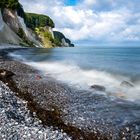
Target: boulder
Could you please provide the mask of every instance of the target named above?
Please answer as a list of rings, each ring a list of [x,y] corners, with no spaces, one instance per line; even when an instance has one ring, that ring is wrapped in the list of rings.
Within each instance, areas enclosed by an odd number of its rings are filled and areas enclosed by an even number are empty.
[[[14,75],[16,75],[12,72],[4,69],[0,69],[0,79],[9,78],[10,78]]]
[[[93,85],[90,87],[98,91],[105,91],[107,89],[103,86],[99,85]]]
[[[134,87],[135,86],[131,83],[127,81],[122,81],[124,82],[121,82],[120,86],[130,88],[130,87]]]

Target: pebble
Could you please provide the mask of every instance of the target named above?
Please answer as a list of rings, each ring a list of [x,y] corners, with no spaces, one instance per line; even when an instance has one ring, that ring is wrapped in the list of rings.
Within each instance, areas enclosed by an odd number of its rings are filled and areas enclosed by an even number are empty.
[[[43,140],[51,140],[53,137],[53,140],[68,140],[72,139],[65,133],[64,134],[62,130],[53,130],[53,127],[45,127],[41,125],[41,123],[42,121],[38,119],[34,116],[32,117],[29,110],[27,110],[27,102],[20,99],[4,84],[0,81],[0,140]],[[36,114],[34,113],[33,113],[34,115]]]
[[[129,127],[126,127],[126,131],[128,132],[129,131]]]

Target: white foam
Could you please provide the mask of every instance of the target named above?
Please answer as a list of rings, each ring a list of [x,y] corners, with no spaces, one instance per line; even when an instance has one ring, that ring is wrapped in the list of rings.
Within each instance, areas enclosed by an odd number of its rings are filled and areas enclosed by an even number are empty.
[[[23,55],[19,55],[14,53],[9,53],[8,55],[14,58],[18,58],[17,59],[22,61],[26,61],[26,59],[21,56]],[[23,48],[23,47],[22,46],[22,48]]]
[[[81,68],[74,64],[60,63],[54,62],[48,63],[50,62],[37,62],[39,63],[34,62],[30,62],[29,65],[31,65],[36,68],[43,71],[44,73],[49,74],[58,80],[62,81],[77,87],[79,88],[88,89],[89,91],[91,85],[96,85],[94,84],[105,86],[106,88],[106,95],[114,96],[125,99],[133,101],[138,100],[140,100],[140,83],[135,83],[135,84],[133,88],[125,87],[121,87],[120,85],[122,81],[127,81],[131,80],[127,77],[119,75],[114,75],[110,73],[104,71],[90,70],[82,70]]]
[[[61,62],[28,62],[20,55],[15,54],[11,53],[10,55],[24,61],[25,63],[34,67],[40,70],[46,74],[48,74],[60,81],[64,82],[81,89],[92,90],[94,89],[89,88],[93,85],[100,85],[105,87],[106,88],[106,92],[105,93],[101,92],[98,92],[98,93],[107,95],[133,101],[140,101],[140,81],[133,83],[134,87],[121,86],[122,81],[126,81],[130,82],[130,78],[122,75],[114,74],[104,71],[94,70],[96,69],[88,70],[84,70],[82,69],[77,65],[73,63]]]
[[[5,44],[1,44],[0,47],[0,49],[4,49],[17,48],[25,48],[23,46],[15,45]]]

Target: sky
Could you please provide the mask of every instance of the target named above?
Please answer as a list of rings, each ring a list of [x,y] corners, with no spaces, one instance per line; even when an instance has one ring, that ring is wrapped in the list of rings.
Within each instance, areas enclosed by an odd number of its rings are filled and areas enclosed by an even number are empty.
[[[74,43],[77,45],[81,45],[106,44],[113,44],[140,45],[140,0],[19,0],[24,7],[25,11],[30,12],[43,14],[47,14],[52,18],[55,23],[55,30],[61,31],[67,37]]]

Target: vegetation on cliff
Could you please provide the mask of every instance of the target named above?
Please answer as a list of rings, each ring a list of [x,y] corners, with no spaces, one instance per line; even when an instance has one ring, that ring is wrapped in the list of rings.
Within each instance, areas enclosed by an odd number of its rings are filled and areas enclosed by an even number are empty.
[[[48,16],[39,14],[29,13],[25,13],[25,17],[24,19],[26,24],[28,28],[32,29],[37,35],[40,39],[40,40],[43,44],[46,47],[51,46],[49,47],[58,46],[66,46],[67,43],[69,47],[70,46],[74,46],[75,45],[71,44],[71,41],[64,36],[61,32],[55,31],[53,32],[54,36],[53,38],[51,31],[50,33],[49,28],[49,27],[54,28],[55,26],[53,20]],[[65,41],[65,45],[62,41],[63,38]]]
[[[25,13],[25,22],[27,26],[28,27],[32,29],[33,29],[41,27],[49,26],[53,28],[54,28],[55,25],[54,24],[53,20],[48,16],[39,14],[29,13]]]
[[[8,8],[13,10],[17,9],[21,7],[21,4],[17,1],[19,0],[1,0],[0,3],[0,8]]]
[[[53,47],[55,46],[54,41],[54,37],[53,39],[52,35],[46,27],[38,27],[40,28],[35,28],[35,32],[39,38],[40,42],[43,42],[41,43],[45,46],[44,47],[48,48]]]
[[[53,28],[54,28],[55,25],[54,24],[53,20],[48,16],[39,14],[29,13],[25,13],[22,6],[18,1],[19,0],[3,0],[1,1],[0,2],[0,8],[6,8],[14,10],[17,10],[18,15],[24,18],[25,22],[27,26],[28,27],[32,29],[36,29],[34,28],[38,27],[36,28],[41,27],[49,26]]]
[[[66,45],[62,43],[62,39],[64,39],[66,40],[64,41],[72,47],[74,47],[74,43],[73,45],[70,40],[64,36],[64,34],[58,31],[54,31],[53,34],[54,32],[54,41],[57,46],[59,46]]]
[[[54,31],[53,33],[52,28],[56,27],[53,21],[49,16],[45,15],[32,13],[28,13],[24,12],[24,10],[22,6],[19,2],[19,0],[0,0],[0,8],[2,12],[7,8],[8,10],[12,10],[12,12],[16,11],[18,15],[19,16],[23,18],[25,23],[28,28],[29,32],[34,36],[36,40],[39,40],[42,44],[42,45],[46,47],[63,46],[73,46],[73,44],[71,44],[71,41],[65,37],[62,33]],[[26,34],[22,28],[23,27],[19,27],[18,31],[16,31],[16,33],[25,43],[34,46],[31,44],[35,44],[26,36]]]

